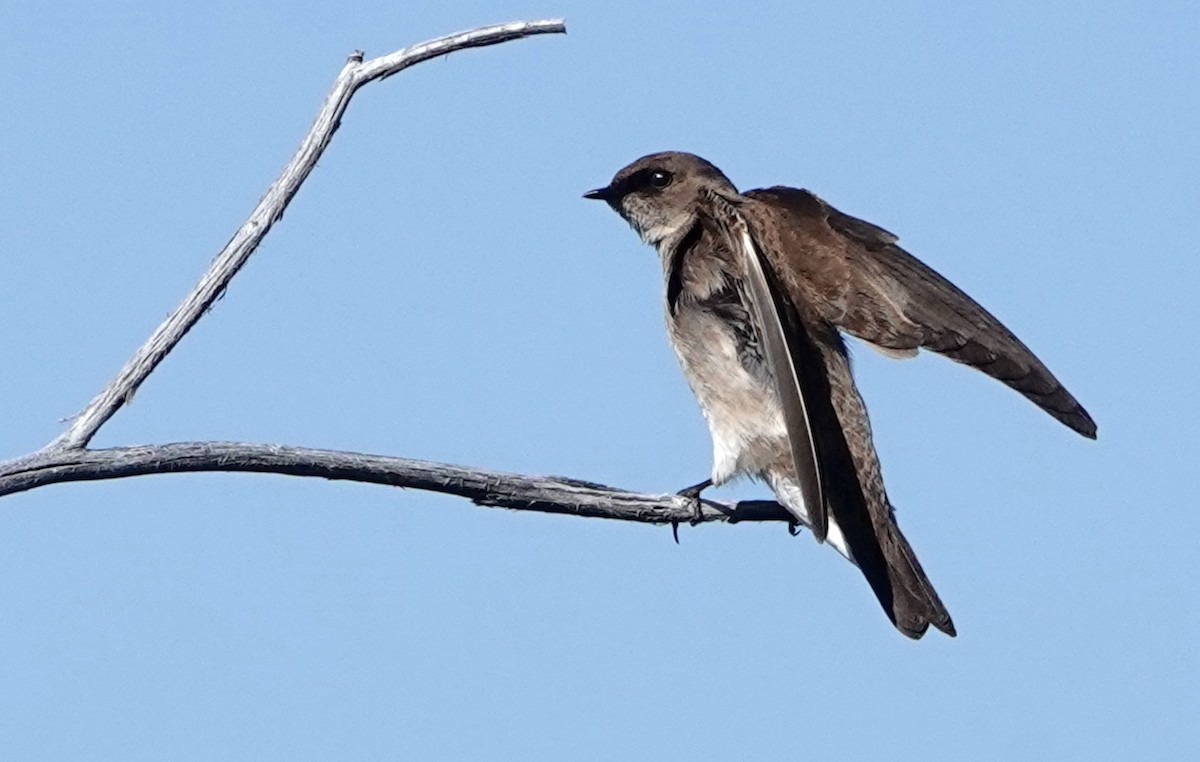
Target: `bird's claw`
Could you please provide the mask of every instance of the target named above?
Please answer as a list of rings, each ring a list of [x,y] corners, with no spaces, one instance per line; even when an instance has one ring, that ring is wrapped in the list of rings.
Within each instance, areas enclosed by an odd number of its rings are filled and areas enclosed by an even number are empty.
[[[693,516],[689,523],[693,526],[703,521],[703,507],[700,498],[701,491],[713,485],[711,479],[707,479],[699,483],[678,491],[676,495],[686,498],[690,501],[693,512]],[[671,521],[674,540],[678,545],[678,528],[679,522],[676,520]]]

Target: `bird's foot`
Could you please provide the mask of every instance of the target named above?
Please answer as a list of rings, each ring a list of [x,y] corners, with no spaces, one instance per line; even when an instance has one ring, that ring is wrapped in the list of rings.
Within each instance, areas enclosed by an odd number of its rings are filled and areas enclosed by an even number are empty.
[[[710,478],[679,491],[678,490],[677,495],[688,498],[691,503],[693,510],[693,518],[691,522],[694,525],[701,522],[703,518],[702,504],[700,500],[700,496],[703,490],[710,487],[714,484]]]
[[[693,518],[689,523],[694,526],[703,520],[703,515],[702,504],[700,500],[700,495],[704,489],[712,486],[712,479],[706,479],[706,480],[678,491],[676,494],[689,499],[693,510]],[[678,521],[671,521],[673,534],[676,544],[679,544],[678,533]]]

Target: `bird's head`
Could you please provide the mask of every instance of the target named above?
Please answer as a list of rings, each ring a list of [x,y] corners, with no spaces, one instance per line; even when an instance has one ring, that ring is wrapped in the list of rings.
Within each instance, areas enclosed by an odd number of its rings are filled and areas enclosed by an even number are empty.
[[[642,157],[617,172],[610,184],[584,194],[584,198],[604,200],[635,229],[645,242],[656,245],[689,229],[696,219],[697,205],[706,189],[723,194],[736,194],[736,188],[718,168],[704,159],[692,154],[680,152],[661,152]]]

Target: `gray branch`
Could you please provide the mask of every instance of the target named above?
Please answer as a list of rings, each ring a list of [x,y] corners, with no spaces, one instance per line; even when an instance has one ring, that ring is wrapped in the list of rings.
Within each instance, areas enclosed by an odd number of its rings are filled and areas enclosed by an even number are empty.
[[[68,448],[44,451],[0,464],[0,497],[56,483],[111,479],[152,474],[199,472],[256,472],[353,481],[432,491],[466,498],[478,505],[659,524],[718,521],[795,521],[785,509],[774,501],[746,501],[735,503],[702,500],[698,504],[679,495],[643,494],[564,477],[531,476],[432,462],[352,452],[274,445],[224,442],[187,442],[105,449]]]
[[[352,54],[336,80],[310,130],[280,176],[269,188],[249,217],[217,256],[193,290],[137,351],[116,376],[73,420],[67,430],[48,445],[47,449],[86,447],[101,426],[127,402],[141,384],[224,292],[230,282],[257,248],[315,166],[331,140],[352,97],[359,88],[372,81],[385,78],[417,63],[463,49],[497,44],[537,34],[566,33],[564,22],[560,19],[528,22],[517,22],[481,28],[432,40],[382,57],[364,61],[362,52]]]
[[[192,472],[257,472],[355,481],[438,492],[464,497],[479,505],[651,523],[767,521],[794,521],[786,509],[772,501],[748,501],[734,504],[669,495],[641,494],[565,477],[537,477],[371,454],[271,445],[221,442],[195,442],[88,450],[87,445],[221,295],[283,213],[328,146],[354,93],[363,85],[392,75],[414,64],[463,49],[497,44],[533,35],[567,31],[561,19],[490,26],[440,38],[365,62],[361,52],[353,53],[342,70],[298,150],[247,219],[216,257],[196,286],[109,383],[70,424],[66,431],[38,452],[0,463],[0,496],[65,482],[111,479],[152,474]]]

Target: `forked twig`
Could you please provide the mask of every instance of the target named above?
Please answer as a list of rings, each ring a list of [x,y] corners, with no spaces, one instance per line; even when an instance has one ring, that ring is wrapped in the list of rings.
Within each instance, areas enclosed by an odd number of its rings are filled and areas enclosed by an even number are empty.
[[[72,421],[67,430],[48,445],[49,449],[86,447],[102,425],[131,398],[136,390],[221,295],[283,213],[328,146],[354,93],[369,82],[387,77],[425,60],[468,48],[492,45],[539,34],[566,33],[565,23],[560,19],[488,26],[436,39],[364,62],[362,52],[352,54],[338,76],[308,133],[278,179],[271,185],[249,217],[215,258],[207,271],[190,293],[134,354],[116,376]]]

